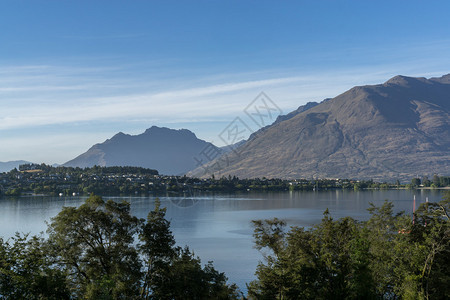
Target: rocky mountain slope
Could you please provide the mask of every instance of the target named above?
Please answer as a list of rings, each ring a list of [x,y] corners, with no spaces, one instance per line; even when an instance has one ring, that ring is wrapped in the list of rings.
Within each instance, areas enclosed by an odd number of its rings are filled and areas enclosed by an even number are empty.
[[[450,174],[450,74],[439,78],[417,78],[402,76],[397,76],[382,84],[367,86],[357,86],[332,99],[328,99],[302,112],[293,112],[290,117],[275,123],[252,136],[238,151],[230,153],[220,164],[212,162],[207,166],[210,173],[214,171],[216,176],[236,175],[240,177],[319,178],[354,178],[384,180],[400,179],[406,181],[417,175]],[[189,175],[207,177],[212,175],[204,172],[205,168],[198,168]]]

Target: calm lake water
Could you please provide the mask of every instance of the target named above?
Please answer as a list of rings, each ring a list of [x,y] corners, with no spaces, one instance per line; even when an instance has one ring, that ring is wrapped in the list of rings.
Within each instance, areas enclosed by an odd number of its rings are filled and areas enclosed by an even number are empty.
[[[432,202],[442,200],[443,191],[437,190],[393,190],[385,191],[377,190],[375,191],[330,191],[308,192],[258,193],[230,194],[223,195],[204,194],[193,197],[171,197],[164,195],[159,197],[163,206],[168,208],[166,216],[171,222],[171,228],[178,244],[182,246],[187,245],[201,258],[204,263],[211,260],[219,271],[225,272],[231,282],[237,283],[242,290],[246,291],[245,284],[254,279],[254,272],[261,255],[253,246],[253,242],[251,220],[272,218],[276,217],[287,221],[288,225],[309,226],[320,222],[323,212],[327,207],[334,219],[346,216],[350,216],[360,220],[368,219],[367,209],[370,201],[380,206],[386,198],[394,203],[396,211],[412,212],[414,194],[416,198],[416,205],[425,202],[427,197]],[[46,230],[46,221],[58,214],[63,206],[80,206],[87,197],[21,197],[19,198],[0,198],[0,236],[7,238],[12,236],[16,231],[37,234]],[[104,197],[104,199],[126,200],[131,203],[132,214],[145,219],[148,212],[154,208],[155,197]]]

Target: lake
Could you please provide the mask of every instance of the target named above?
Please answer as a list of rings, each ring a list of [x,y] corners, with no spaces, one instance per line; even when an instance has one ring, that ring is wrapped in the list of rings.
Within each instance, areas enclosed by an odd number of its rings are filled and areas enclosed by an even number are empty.
[[[221,194],[203,194],[180,197],[165,195],[159,196],[163,207],[168,207],[166,216],[171,222],[171,228],[178,244],[182,246],[187,245],[201,258],[203,263],[212,260],[219,271],[225,272],[230,282],[237,283],[241,290],[246,291],[246,283],[254,279],[254,272],[261,255],[253,246],[253,242],[251,220],[272,218],[276,217],[287,221],[288,225],[303,226],[307,227],[320,222],[324,210],[328,208],[334,219],[349,216],[361,220],[369,218],[367,210],[370,201],[379,206],[387,199],[394,203],[396,211],[412,212],[414,195],[417,207],[428,199],[433,202],[442,200],[443,190],[394,190],[348,191],[333,191],[261,193]],[[16,231],[37,234],[46,230],[45,222],[56,215],[63,206],[80,206],[87,197],[21,197],[19,198],[0,198],[0,236],[7,238],[12,236]],[[155,197],[104,197],[104,199],[126,200],[131,203],[132,214],[145,219],[148,212],[154,208]]]

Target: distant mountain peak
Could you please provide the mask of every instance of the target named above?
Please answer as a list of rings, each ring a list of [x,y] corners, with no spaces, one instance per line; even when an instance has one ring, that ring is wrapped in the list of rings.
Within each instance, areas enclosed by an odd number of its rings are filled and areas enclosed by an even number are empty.
[[[120,132],[116,134],[110,139],[116,139],[125,137],[129,137],[131,135],[127,134],[123,133],[124,132]]]
[[[198,163],[195,159],[201,156],[202,151],[207,147],[217,147],[205,141],[199,139],[190,131],[186,129],[172,129],[165,127],[152,126],[143,133],[136,135],[130,135],[120,132],[104,142],[95,145],[86,152],[80,155],[74,159],[65,163],[64,166],[83,167],[90,167],[95,165],[106,166],[136,166],[149,168],[158,170],[162,174],[174,175],[183,174],[197,167]],[[207,162],[206,158],[201,158],[203,162]]]
[[[427,81],[428,80],[424,77],[411,77],[400,75],[398,75],[393,77],[384,83],[386,84],[384,85],[399,85],[403,86],[410,85],[414,84],[418,82],[426,83]]]
[[[172,129],[167,127],[163,127],[153,126],[149,128],[142,134],[148,135],[151,134],[179,134],[191,136],[196,137],[196,135],[191,131],[187,129]]]
[[[159,131],[167,131],[172,130],[166,127],[151,126],[151,127],[145,130],[144,134],[146,134]]]

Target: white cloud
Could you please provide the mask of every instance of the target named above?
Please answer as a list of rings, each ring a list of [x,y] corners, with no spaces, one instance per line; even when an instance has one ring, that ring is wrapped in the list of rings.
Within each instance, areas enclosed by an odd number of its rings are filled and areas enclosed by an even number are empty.
[[[75,122],[98,121],[107,119],[136,118],[144,116],[158,118],[184,119],[188,116],[195,118],[202,117],[221,116],[241,110],[243,100],[248,101],[252,98],[242,99],[246,92],[262,90],[269,87],[290,84],[302,80],[302,78],[292,77],[219,84],[188,89],[174,90],[154,93],[148,92],[123,94],[118,96],[105,97],[101,96],[90,96],[83,98],[77,94],[73,95],[70,91],[77,90],[89,89],[89,86],[72,85],[51,87],[47,86],[0,87],[0,91],[16,92],[18,94],[12,100],[0,99],[4,108],[0,113],[0,130],[32,126],[37,126]],[[59,92],[49,97],[45,93],[39,94],[46,91]]]
[[[0,135],[17,131],[32,131],[37,135],[33,137],[25,135],[7,139],[3,138],[0,150],[0,160],[25,159],[34,161],[63,162],[86,150],[94,143],[103,141],[117,129],[128,128],[136,134],[155,124],[181,124],[231,120],[242,113],[243,109],[262,91],[266,92],[277,104],[286,113],[309,101],[320,101],[328,97],[333,97],[356,85],[381,83],[393,76],[399,74],[414,76],[438,76],[447,72],[441,72],[443,67],[438,65],[427,68],[427,61],[413,65],[402,64],[385,66],[371,66],[349,69],[314,72],[306,72],[275,70],[270,71],[236,74],[220,74],[203,78],[183,78],[166,76],[167,79],[158,79],[156,74],[138,74],[134,77],[129,77],[120,67],[110,68],[76,68],[45,65],[39,66],[24,66],[0,68]],[[53,135],[51,131],[39,133],[41,128],[66,127],[70,133]],[[105,123],[117,123],[117,127],[106,133],[99,133],[97,127]],[[86,134],[76,134],[71,126],[84,124]],[[195,132],[200,136],[205,136],[200,132]]]
[[[191,118],[195,120],[229,116],[231,118],[242,111],[260,91],[265,91],[285,110],[292,109],[308,101],[319,101],[327,97],[332,97],[343,92],[356,84],[363,84],[379,82],[388,79],[387,72],[374,71],[364,72],[354,70],[324,74],[308,74],[304,76],[288,76],[276,78],[228,82],[185,89],[178,89],[154,92],[147,91],[145,85],[139,87],[139,92],[131,92],[102,81],[102,87],[110,87],[117,90],[117,96],[103,96],[95,82],[91,84],[81,85],[76,82],[59,86],[45,85],[14,87],[0,87],[0,93],[5,90],[16,94],[10,99],[0,99],[3,108],[0,112],[0,130],[48,125],[111,120],[126,121],[130,119],[142,118],[166,120],[185,120]],[[86,92],[87,96],[77,93],[80,91]],[[83,81],[89,81],[86,77]]]

